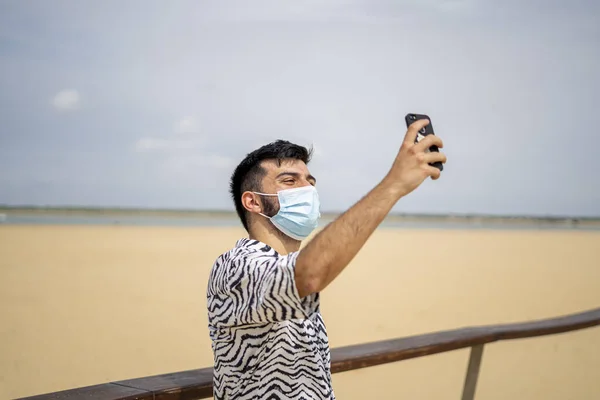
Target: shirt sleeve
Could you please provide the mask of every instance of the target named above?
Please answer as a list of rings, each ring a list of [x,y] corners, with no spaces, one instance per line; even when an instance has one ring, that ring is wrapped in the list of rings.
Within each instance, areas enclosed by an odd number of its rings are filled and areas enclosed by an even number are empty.
[[[298,251],[284,256],[272,255],[274,254],[254,256],[247,255],[234,261],[229,278],[229,294],[233,308],[234,325],[259,324],[282,321],[292,319],[306,319],[306,312],[303,307],[295,282],[295,267]]]

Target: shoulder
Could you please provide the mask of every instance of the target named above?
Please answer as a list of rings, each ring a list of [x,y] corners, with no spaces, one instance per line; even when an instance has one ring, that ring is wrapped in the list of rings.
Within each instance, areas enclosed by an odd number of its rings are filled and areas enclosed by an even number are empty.
[[[298,252],[285,255],[281,255],[268,245],[259,241],[245,238],[238,240],[233,248],[222,254],[216,259],[213,268],[226,268],[244,266],[250,266],[254,264],[275,263],[283,262],[287,264],[289,260],[294,260]]]
[[[209,277],[209,292],[215,293],[220,292],[226,289],[232,277],[246,274],[258,267],[261,269],[267,269],[282,264],[287,265],[290,255],[282,256],[275,251],[269,246],[259,241],[243,238],[238,240],[233,248],[219,255],[214,262]]]
[[[215,293],[224,290],[228,287],[231,280],[238,280],[244,276],[251,275],[257,278],[261,275],[275,273],[283,273],[283,270],[293,271],[295,267],[295,262],[299,252],[295,252],[284,255],[278,253],[268,245],[259,241],[246,238],[242,238],[237,241],[234,247],[218,256],[213,264],[209,278],[209,292]]]
[[[254,262],[269,261],[275,262],[282,257],[270,247],[263,243],[257,241],[243,238],[237,241],[235,246],[231,249],[223,253],[217,257],[213,265],[213,269],[234,268],[243,265],[248,265]]]

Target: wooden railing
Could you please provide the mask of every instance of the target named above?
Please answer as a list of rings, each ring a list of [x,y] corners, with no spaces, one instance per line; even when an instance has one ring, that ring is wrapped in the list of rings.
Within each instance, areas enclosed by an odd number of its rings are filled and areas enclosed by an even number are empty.
[[[568,332],[600,325],[600,308],[577,314],[530,322],[465,328],[337,348],[332,349],[332,373],[342,372],[470,347],[471,351],[463,389],[462,400],[472,400],[474,397],[484,345],[493,342],[505,340],[527,338]],[[68,400],[75,399],[98,400],[187,400],[208,398],[212,397],[212,368],[193,370],[107,383],[46,394],[24,398],[28,400]]]

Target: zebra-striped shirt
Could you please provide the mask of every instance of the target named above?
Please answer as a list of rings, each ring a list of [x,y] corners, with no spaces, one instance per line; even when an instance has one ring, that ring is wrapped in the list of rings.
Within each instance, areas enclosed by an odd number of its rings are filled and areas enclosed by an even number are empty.
[[[331,384],[329,343],[325,326],[319,310],[319,293],[312,294],[301,299],[295,286],[294,271],[298,251],[282,256],[265,243],[244,238],[238,240],[234,248],[218,257],[213,266],[209,278],[207,294],[209,329],[214,357],[214,396],[215,400],[228,399],[324,399],[331,400],[335,399]]]

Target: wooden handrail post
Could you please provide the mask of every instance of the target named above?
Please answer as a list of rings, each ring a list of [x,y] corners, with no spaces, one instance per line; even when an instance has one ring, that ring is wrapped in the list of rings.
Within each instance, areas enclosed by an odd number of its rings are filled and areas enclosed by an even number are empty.
[[[483,353],[484,345],[482,344],[480,345],[476,345],[471,347],[469,362],[463,388],[462,400],[473,400],[475,395],[476,387]]]

